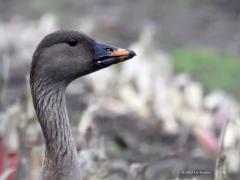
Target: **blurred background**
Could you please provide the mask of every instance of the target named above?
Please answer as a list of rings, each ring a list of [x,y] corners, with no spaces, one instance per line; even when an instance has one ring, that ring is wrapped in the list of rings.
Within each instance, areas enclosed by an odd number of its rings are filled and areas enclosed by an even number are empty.
[[[81,163],[84,180],[99,180],[103,179],[116,180],[161,180],[190,178],[205,179],[214,179],[240,179],[240,116],[239,112],[240,90],[240,2],[236,0],[184,0],[180,1],[174,0],[124,0],[120,1],[114,0],[68,0],[37,1],[25,0],[0,0],[0,179],[34,180],[38,177],[44,154],[44,140],[32,105],[28,82],[31,57],[39,41],[47,34],[60,29],[72,29],[81,31],[100,41],[119,47],[133,49],[138,55],[131,60],[95,73],[75,81],[67,88],[67,99],[70,121],[79,153],[79,159]],[[186,170],[206,172],[201,175],[185,175]]]

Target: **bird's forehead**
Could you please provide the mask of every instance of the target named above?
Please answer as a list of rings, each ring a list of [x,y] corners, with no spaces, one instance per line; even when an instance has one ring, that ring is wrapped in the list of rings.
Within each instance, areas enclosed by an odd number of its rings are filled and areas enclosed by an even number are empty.
[[[92,39],[83,33],[76,31],[72,31],[60,30],[62,31],[57,31],[50,34],[46,36],[45,37],[40,43],[37,49],[40,49],[52,46],[53,45],[58,43],[62,43],[65,42],[71,38],[83,39],[87,41],[89,41]]]

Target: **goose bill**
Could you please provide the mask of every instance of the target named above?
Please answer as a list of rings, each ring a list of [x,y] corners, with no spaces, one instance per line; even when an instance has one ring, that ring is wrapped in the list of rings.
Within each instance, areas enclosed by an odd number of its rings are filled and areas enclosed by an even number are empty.
[[[108,66],[114,64],[116,64],[120,62],[125,61],[129,59],[130,59],[136,55],[137,54],[133,51],[125,49],[119,48],[110,47],[110,46],[102,44],[96,43],[95,44],[94,48],[95,54],[94,60],[95,64],[96,64],[100,66]]]

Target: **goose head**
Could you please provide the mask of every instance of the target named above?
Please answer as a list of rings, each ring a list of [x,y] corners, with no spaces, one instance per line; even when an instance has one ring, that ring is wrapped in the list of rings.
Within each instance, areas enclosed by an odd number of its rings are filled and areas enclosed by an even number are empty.
[[[48,35],[41,41],[36,50],[33,56],[32,66],[31,71],[31,77],[37,76],[38,78],[42,78],[47,79],[54,82],[59,82],[67,84],[77,78],[120,62],[130,59],[136,55],[133,51],[124,49],[117,48],[107,45],[98,42],[84,34],[77,31],[62,30],[52,33]]]

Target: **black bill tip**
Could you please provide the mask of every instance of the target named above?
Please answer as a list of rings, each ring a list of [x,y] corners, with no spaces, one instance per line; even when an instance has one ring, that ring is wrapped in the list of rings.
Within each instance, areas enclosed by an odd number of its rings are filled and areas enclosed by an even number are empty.
[[[128,54],[129,58],[135,57],[133,56],[136,56],[136,53],[134,51],[130,50],[129,52],[129,56]]]

